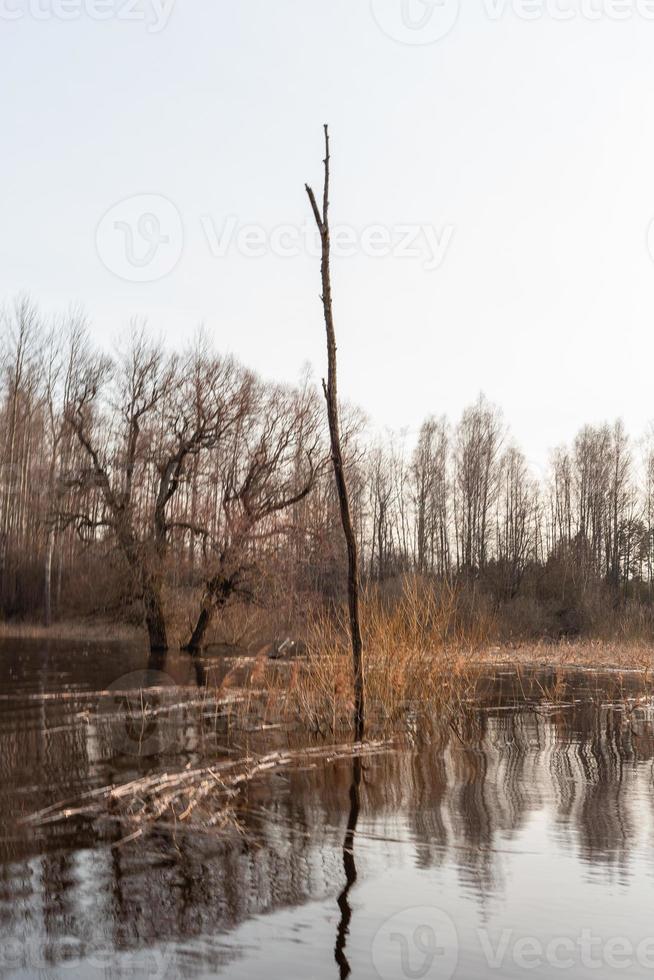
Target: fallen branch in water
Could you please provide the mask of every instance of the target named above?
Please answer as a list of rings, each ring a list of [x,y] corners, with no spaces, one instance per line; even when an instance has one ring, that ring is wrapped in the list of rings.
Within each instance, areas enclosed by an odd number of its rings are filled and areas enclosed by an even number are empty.
[[[192,817],[204,827],[224,826],[234,818],[236,803],[240,789],[258,776],[309,760],[329,763],[354,756],[368,756],[389,750],[392,743],[387,741],[363,742],[273,752],[260,756],[250,756],[213,765],[171,773],[155,773],[123,784],[105,786],[89,792],[75,800],[59,802],[26,817],[22,822],[34,826],[58,823],[76,817],[97,817],[108,814],[133,825],[135,837],[145,825],[156,823],[166,816],[176,822],[187,823]]]

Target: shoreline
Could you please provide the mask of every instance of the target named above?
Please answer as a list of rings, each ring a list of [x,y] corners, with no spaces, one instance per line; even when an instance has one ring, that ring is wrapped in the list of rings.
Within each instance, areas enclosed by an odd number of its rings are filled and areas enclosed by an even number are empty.
[[[144,642],[145,634],[141,628],[108,620],[95,619],[93,620],[69,620],[55,621],[48,627],[36,621],[0,621],[0,640],[25,639],[66,641],[71,640],[99,642],[126,642],[135,643]]]
[[[479,651],[479,663],[491,666],[530,667],[588,668],[593,669],[643,671],[654,669],[654,641],[582,639],[550,641],[544,640],[493,644]]]
[[[552,640],[543,638],[536,640],[493,642],[467,649],[464,658],[477,665],[516,667],[579,667],[622,670],[654,670],[654,640],[626,640],[587,638]],[[64,620],[55,622],[49,627],[34,621],[0,621],[0,640],[25,639],[62,641],[117,642],[140,644],[147,648],[145,632],[141,627],[109,620],[94,619],[90,620]],[[209,642],[205,652],[210,652],[222,644]],[[465,651],[465,644],[445,649]],[[171,652],[177,648],[171,643]]]

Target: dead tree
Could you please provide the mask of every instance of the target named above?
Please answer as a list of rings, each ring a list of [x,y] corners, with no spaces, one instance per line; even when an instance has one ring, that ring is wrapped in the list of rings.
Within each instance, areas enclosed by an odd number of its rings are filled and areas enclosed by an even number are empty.
[[[247,408],[233,432],[229,445],[222,446],[216,477],[222,488],[223,533],[203,589],[199,613],[189,641],[183,649],[195,652],[203,646],[211,622],[234,598],[251,599],[253,593],[252,576],[265,556],[257,556],[254,549],[264,541],[282,536],[298,528],[279,523],[280,514],[291,510],[310,493],[324,464],[316,400],[312,390],[286,390],[278,386],[265,386],[253,384]]]
[[[250,382],[232,362],[213,355],[199,342],[184,359],[166,355],[158,344],[152,344],[142,330],[134,333],[125,354],[116,364],[96,356],[81,373],[67,408],[67,420],[85,455],[87,467],[80,479],[98,489],[103,503],[102,523],[111,533],[134,578],[134,584],[142,604],[151,650],[166,650],[168,642],[162,593],[171,532],[176,525],[169,515],[172,502],[180,488],[187,466],[198,454],[217,447],[241,417]],[[100,417],[104,406],[106,418]]]
[[[330,159],[328,125],[324,125],[325,148],[322,211],[319,209],[314,192],[309,185],[305,185],[321,240],[321,262],[322,300],[326,332],[328,361],[328,379],[323,385],[327,408],[333,467],[339,502],[342,525],[346,543],[348,563],[348,601],[353,659],[354,687],[354,718],[356,737],[361,741],[364,731],[364,676],[359,607],[359,578],[358,551],[352,520],[340,438],[337,384],[336,342],[331,291],[329,207]]]

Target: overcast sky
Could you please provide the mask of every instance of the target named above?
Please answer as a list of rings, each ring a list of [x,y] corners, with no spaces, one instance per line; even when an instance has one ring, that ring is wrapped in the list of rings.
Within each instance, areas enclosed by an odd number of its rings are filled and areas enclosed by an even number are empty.
[[[271,378],[295,380],[308,361],[319,377],[325,360],[317,262],[303,182],[321,186],[322,122],[331,124],[333,165],[332,222],[338,230],[334,283],[342,394],[362,406],[376,425],[415,430],[428,412],[456,416],[482,390],[500,406],[530,460],[545,461],[549,448],[572,437],[579,424],[622,416],[635,436],[653,419],[654,264],[647,244],[654,213],[654,4],[646,0],[473,0],[439,0],[164,0],[26,0],[0,0],[0,77],[2,81],[0,271],[2,299],[27,289],[48,313],[80,301],[100,338],[113,335],[136,314],[172,342],[183,341],[203,321],[221,346]]]

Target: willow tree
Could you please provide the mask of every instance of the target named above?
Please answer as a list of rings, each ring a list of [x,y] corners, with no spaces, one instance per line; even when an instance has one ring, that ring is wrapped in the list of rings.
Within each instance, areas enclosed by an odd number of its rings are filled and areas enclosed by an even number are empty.
[[[178,526],[169,513],[192,461],[198,454],[216,449],[240,420],[249,387],[249,379],[233,361],[214,354],[201,339],[182,357],[166,353],[161,345],[151,341],[142,328],[133,330],[126,348],[112,360],[96,354],[87,357],[79,367],[66,410],[68,422],[80,445],[87,464],[79,479],[95,487],[102,498],[103,510],[96,524],[112,536],[132,574],[135,592],[141,600],[151,651],[168,649],[168,639],[162,593],[172,531]]]
[[[223,526],[204,586],[199,613],[190,639],[185,649],[195,652],[202,647],[211,622],[234,598],[251,599],[253,592],[253,580],[261,573],[254,546],[269,537],[278,539],[290,530],[277,520],[307,497],[313,489],[322,470],[325,455],[321,435],[317,400],[309,386],[298,389],[263,384],[252,379],[238,424],[223,445],[212,454],[216,461],[215,478],[222,489],[221,504]]]

